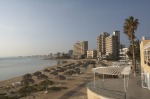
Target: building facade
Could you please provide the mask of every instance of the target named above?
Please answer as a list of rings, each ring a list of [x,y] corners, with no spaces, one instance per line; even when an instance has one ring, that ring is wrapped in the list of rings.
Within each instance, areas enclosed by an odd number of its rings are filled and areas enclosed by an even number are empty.
[[[108,37],[110,34],[106,32],[103,32],[101,35],[97,36],[97,57],[102,57],[106,55],[106,39],[105,41],[106,37]]]
[[[127,54],[127,52],[130,50],[127,48],[121,48],[119,53],[120,55],[119,54],[120,58],[120,59],[124,59],[125,60],[129,58]]]
[[[87,58],[96,58],[97,56],[97,51],[95,50],[88,50],[87,53]]]
[[[108,59],[114,60],[118,60],[119,59],[119,55],[120,43],[120,31],[115,31],[112,33],[114,34],[107,37],[106,38],[106,55]]]
[[[68,53],[71,58],[73,55],[73,50],[69,50]]]
[[[85,56],[86,58],[88,47],[88,41],[78,41],[74,44],[73,55],[75,58],[78,58],[82,56]]]
[[[140,49],[141,63],[141,81],[142,79],[141,83],[142,81],[142,87],[144,88],[148,88],[146,89],[150,90],[150,38],[147,38],[143,37],[140,44]]]

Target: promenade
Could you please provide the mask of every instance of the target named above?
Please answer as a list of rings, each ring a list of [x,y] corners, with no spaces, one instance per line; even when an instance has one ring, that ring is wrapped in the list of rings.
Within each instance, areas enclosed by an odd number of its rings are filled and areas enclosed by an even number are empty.
[[[96,91],[95,89],[93,90],[92,87],[93,86],[90,86],[92,91],[95,91],[95,92],[100,94],[104,96],[109,96],[113,97],[110,99],[150,99],[150,90],[142,88],[141,83],[141,78],[140,73],[137,73],[137,74],[134,78],[133,73],[131,73],[130,78],[128,83],[128,87],[125,89],[127,89],[126,94],[126,98],[125,96],[123,79],[121,78],[117,79],[119,78],[108,78],[104,80],[104,83],[102,79],[103,78],[97,78],[98,82],[97,83],[98,85],[96,87]],[[82,84],[82,85],[77,88],[74,89],[72,93],[67,99],[87,99],[87,86],[88,88],[90,84],[91,83],[91,85],[92,84],[93,78],[94,77],[89,77],[91,81],[87,80],[88,81],[86,82],[91,82],[90,83],[88,83],[84,83],[85,85]]]

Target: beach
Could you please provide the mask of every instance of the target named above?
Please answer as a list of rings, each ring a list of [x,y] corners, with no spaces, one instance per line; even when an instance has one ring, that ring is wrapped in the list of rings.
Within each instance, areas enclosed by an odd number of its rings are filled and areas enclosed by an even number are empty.
[[[66,99],[66,97],[70,99],[86,99],[86,84],[90,81],[91,81],[93,75],[92,74],[91,69],[94,67],[93,64],[87,64],[89,65],[85,68],[81,68],[83,67],[79,68],[81,69],[81,74],[72,76],[72,77],[67,79],[67,80],[62,81],[62,83],[60,86],[59,82],[60,82],[57,78],[53,78],[52,76],[48,74],[48,78],[53,81],[55,82],[54,86],[65,87],[68,89],[64,89],[59,91],[53,92],[49,92],[46,94],[44,94],[44,91],[41,91],[33,93],[32,94],[31,96],[27,96],[31,99],[36,99],[34,98],[39,99]],[[5,92],[9,91],[9,85],[10,87],[12,83],[16,82],[20,82],[22,79],[22,77],[14,77],[16,78],[7,79],[9,80],[0,81],[0,90],[1,92]],[[78,60],[67,60],[67,63],[65,63],[57,65],[47,67],[42,70],[40,70],[38,71],[43,71],[44,69],[48,69],[55,68],[63,66],[72,64],[80,61]],[[37,78],[33,77],[33,78],[37,84],[40,81]],[[21,99],[26,99],[26,97],[22,97]],[[6,89],[5,91],[1,89],[4,89],[2,88]],[[7,88],[8,86],[8,90]]]

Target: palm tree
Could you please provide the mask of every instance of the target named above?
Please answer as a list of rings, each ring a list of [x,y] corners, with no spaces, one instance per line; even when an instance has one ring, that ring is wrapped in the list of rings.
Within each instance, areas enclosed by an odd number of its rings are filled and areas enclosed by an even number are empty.
[[[130,43],[132,46],[133,51],[132,49],[133,57],[133,66],[134,68],[133,67],[134,75],[135,77],[136,70],[136,66],[135,53],[134,42],[135,36],[135,32],[137,29],[139,23],[137,18],[136,20],[133,16],[128,17],[130,18],[125,19],[124,26],[123,27],[123,31],[127,36],[130,41]]]

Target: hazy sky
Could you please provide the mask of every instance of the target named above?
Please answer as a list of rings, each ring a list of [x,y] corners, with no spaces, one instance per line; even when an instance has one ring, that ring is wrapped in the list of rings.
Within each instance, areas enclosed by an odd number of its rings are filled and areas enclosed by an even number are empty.
[[[141,39],[142,36],[150,37],[150,0],[0,0],[0,57],[9,56],[35,55],[36,54],[45,54],[59,52],[67,52],[68,50],[73,48],[73,44],[77,41],[82,40],[87,40],[89,43],[89,49],[96,49],[96,40],[97,36],[103,32],[107,32],[112,34],[113,31],[117,30],[121,31],[121,43],[128,45],[128,41],[127,37],[123,33],[123,26],[124,20],[130,16],[133,16],[138,19],[140,24],[136,33],[137,38]]]

